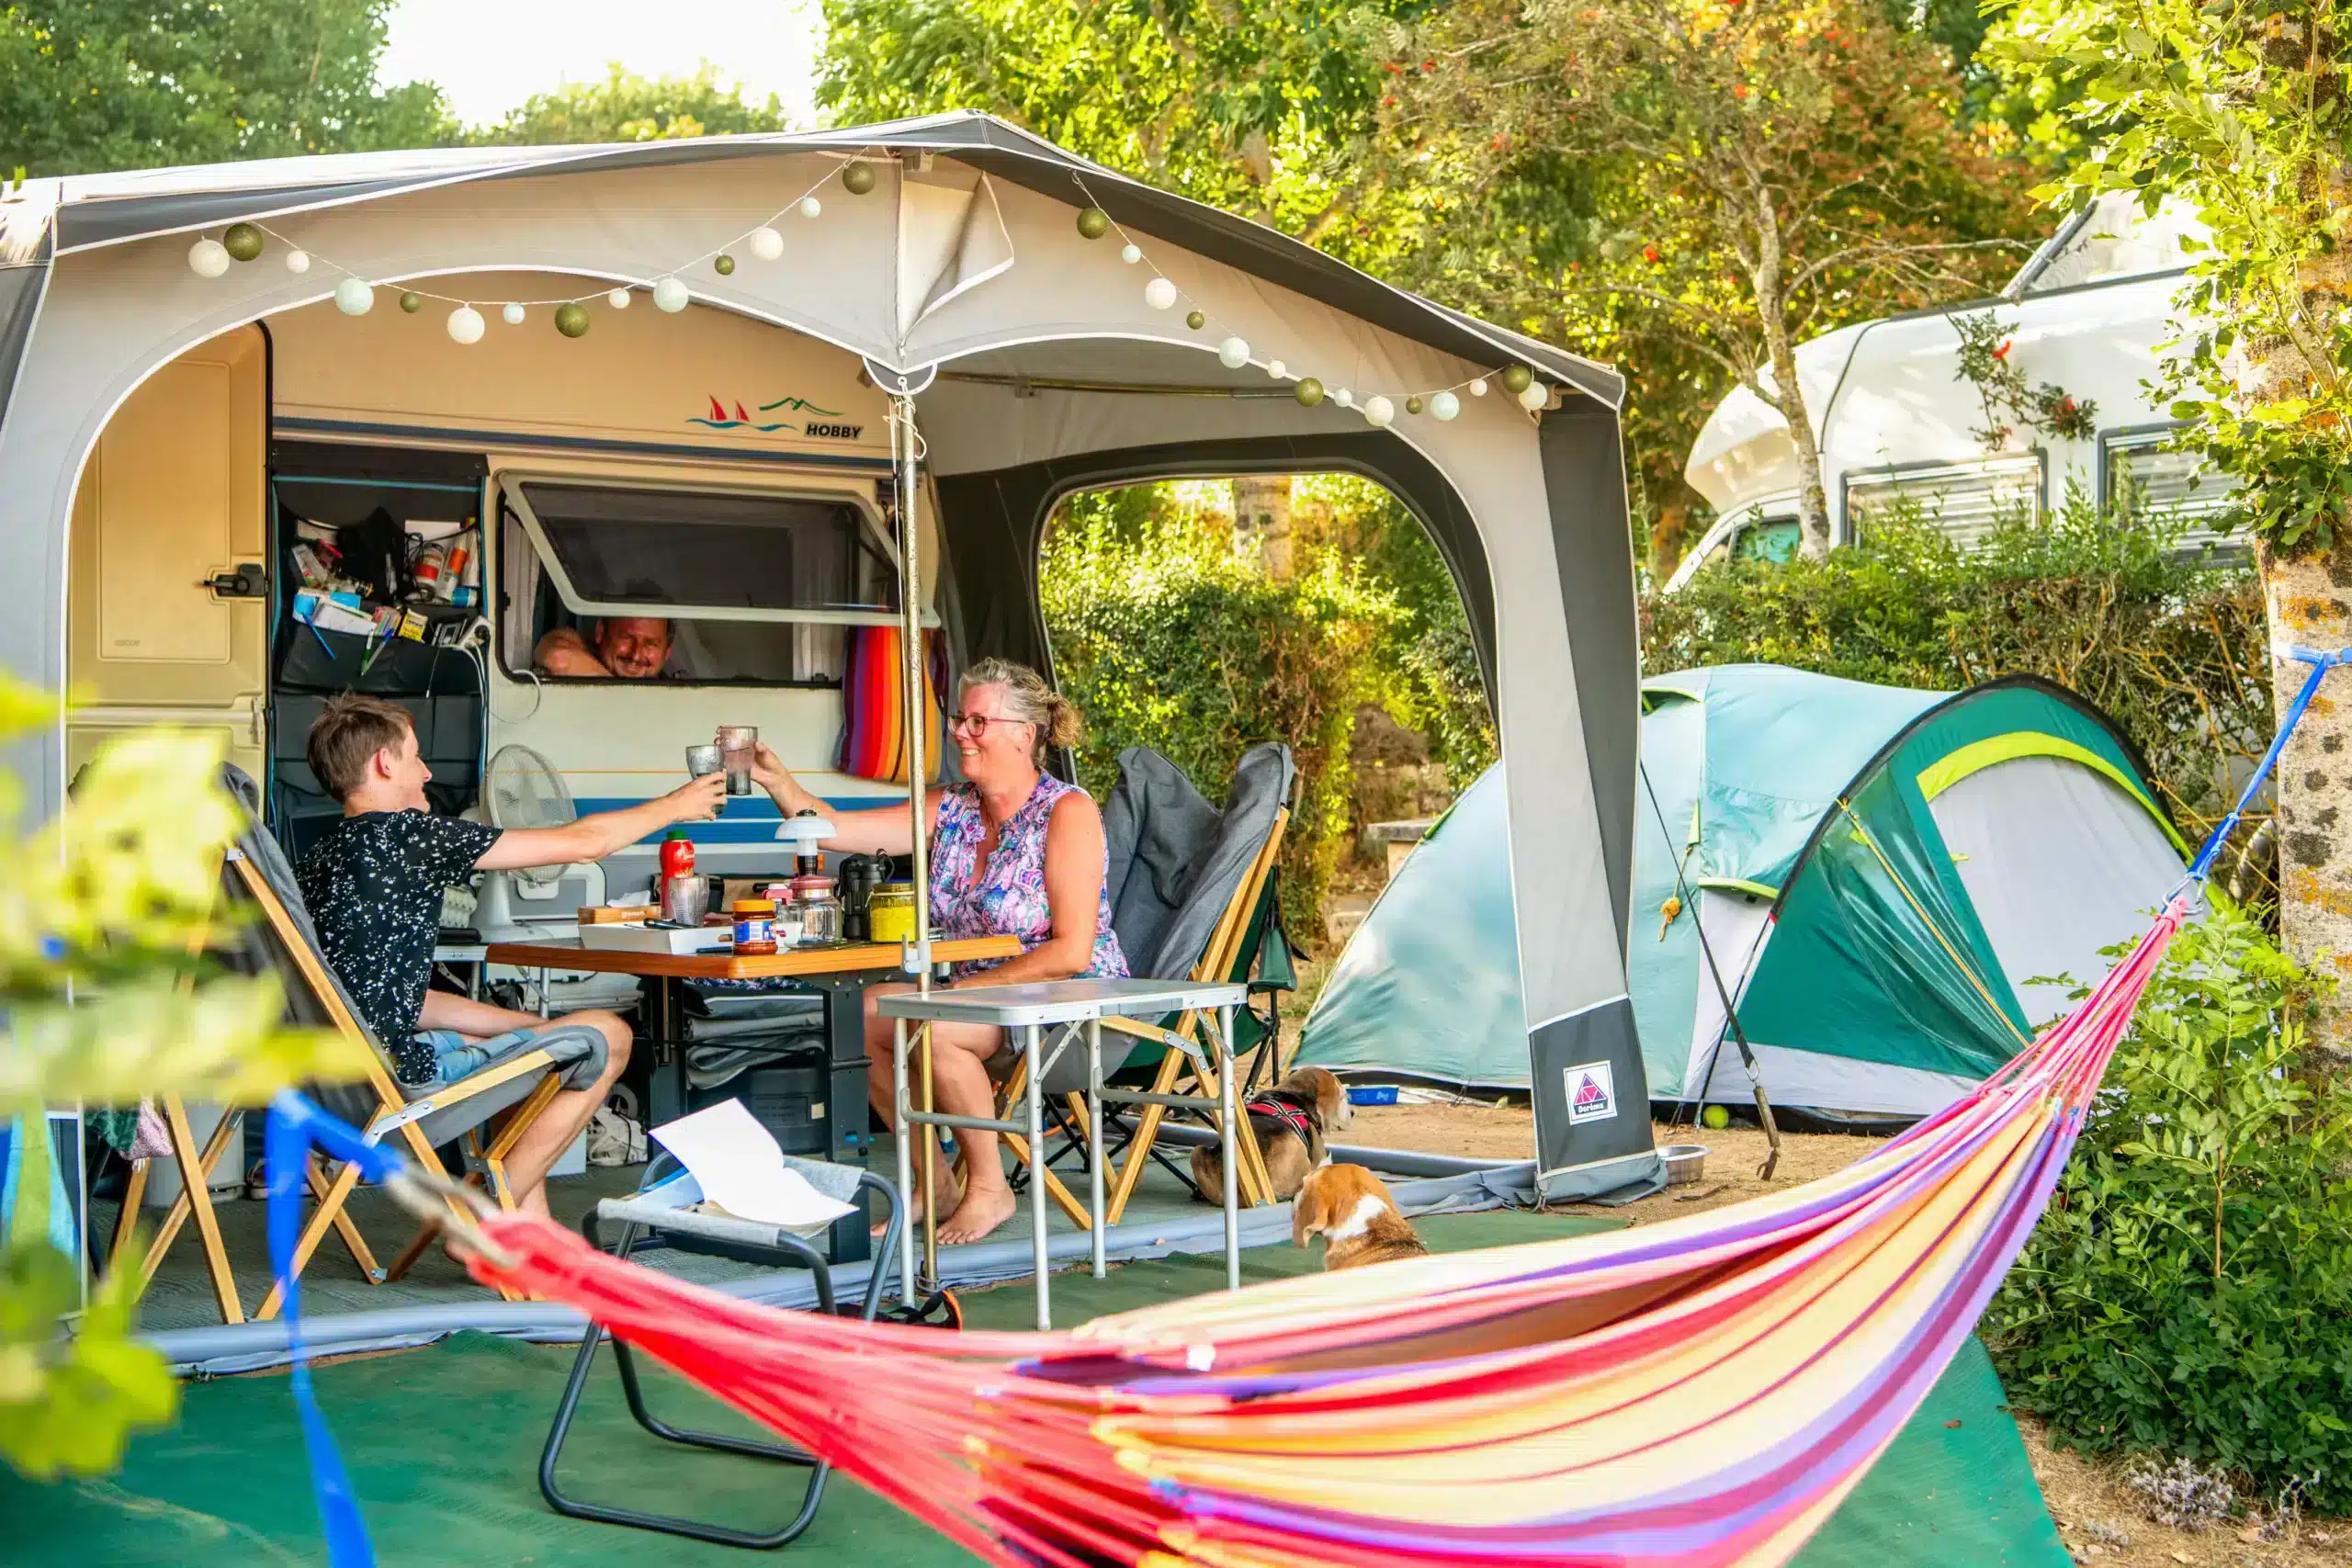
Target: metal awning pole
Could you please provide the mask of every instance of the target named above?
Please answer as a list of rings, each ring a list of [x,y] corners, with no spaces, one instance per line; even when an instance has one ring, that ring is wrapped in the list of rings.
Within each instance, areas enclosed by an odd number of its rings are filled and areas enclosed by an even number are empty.
[[[926,651],[923,641],[919,513],[921,444],[915,423],[913,396],[902,386],[892,397],[891,426],[899,503],[902,658],[902,711],[909,784],[915,931],[911,953],[919,993],[929,992],[932,974],[928,886],[928,823],[925,804]],[[937,1287],[936,1136],[928,1126],[898,1129],[900,1138],[919,1131],[923,1216],[922,1284],[929,1290]],[[921,1024],[918,1038],[923,1113],[935,1114],[931,1024]]]

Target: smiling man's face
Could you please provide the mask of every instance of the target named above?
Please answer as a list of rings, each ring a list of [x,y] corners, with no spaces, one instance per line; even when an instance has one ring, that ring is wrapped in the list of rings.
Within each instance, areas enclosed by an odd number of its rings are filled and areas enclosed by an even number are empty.
[[[597,631],[596,649],[600,660],[615,676],[629,679],[645,679],[660,674],[666,661],[672,645],[672,628],[666,617],[616,617],[603,620]]]

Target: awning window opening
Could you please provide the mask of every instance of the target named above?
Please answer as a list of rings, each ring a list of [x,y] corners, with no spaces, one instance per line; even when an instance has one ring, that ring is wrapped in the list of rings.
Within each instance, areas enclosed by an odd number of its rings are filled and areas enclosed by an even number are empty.
[[[579,616],[661,614],[673,619],[896,625],[899,604],[897,570],[881,514],[865,495],[846,491],[797,492],[636,488],[580,480],[504,476],[501,489],[565,607]]]

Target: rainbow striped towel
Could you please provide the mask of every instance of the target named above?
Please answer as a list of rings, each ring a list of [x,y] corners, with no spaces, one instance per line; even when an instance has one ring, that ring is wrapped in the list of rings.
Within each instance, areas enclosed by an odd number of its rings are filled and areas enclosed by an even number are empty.
[[[879,782],[907,784],[909,775],[904,718],[901,632],[897,626],[863,626],[849,628],[843,671],[843,724],[837,761],[840,773]],[[926,784],[938,780],[944,724],[938,693],[946,685],[945,649],[937,632],[926,633],[926,670],[924,754]]]

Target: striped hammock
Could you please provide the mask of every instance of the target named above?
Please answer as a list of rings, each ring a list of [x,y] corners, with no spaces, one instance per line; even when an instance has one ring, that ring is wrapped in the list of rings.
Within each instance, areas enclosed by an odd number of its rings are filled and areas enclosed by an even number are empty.
[[[903,784],[910,781],[904,700],[903,633],[896,626],[859,626],[849,628],[845,645],[842,686],[843,722],[836,764],[839,771],[854,777]],[[923,750],[927,784],[937,780],[943,748],[943,725],[939,694],[945,684],[944,646],[935,632],[926,634]]]
[[[1060,1334],[944,1333],[765,1308],[615,1260],[548,1222],[516,1214],[483,1222],[514,1266],[472,1265],[477,1279],[570,1303],[725,1402],[835,1465],[987,1560],[1008,1565],[1298,1568],[1306,1564],[1774,1564],[1787,1562],[1894,1438],[1966,1337],[2046,1204],[2130,1014],[2189,906],[2180,897],[2080,1008],[1973,1093],[1835,1177],[1734,1207],[1642,1228],[1298,1279],[1122,1314]]]

